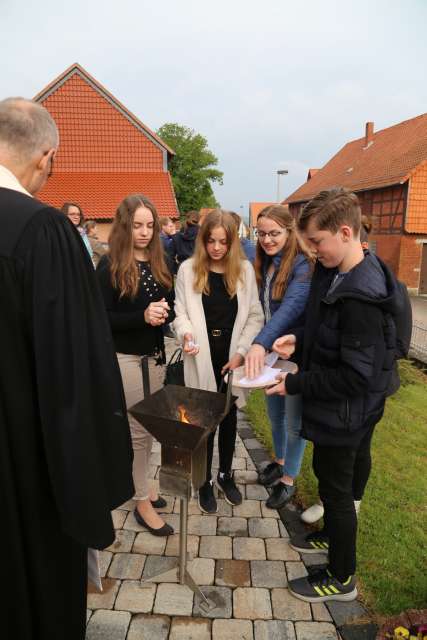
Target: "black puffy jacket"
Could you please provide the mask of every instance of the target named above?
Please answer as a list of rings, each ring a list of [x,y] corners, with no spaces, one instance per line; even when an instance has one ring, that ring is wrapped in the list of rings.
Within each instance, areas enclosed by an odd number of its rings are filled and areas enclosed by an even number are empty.
[[[366,427],[377,416],[381,416],[390,385],[396,358],[396,334],[395,317],[401,310],[402,301],[395,278],[386,265],[375,256],[366,251],[364,260],[353,268],[336,288],[328,292],[337,269],[327,269],[317,262],[313,276],[307,308],[307,318],[303,333],[303,365],[301,371],[286,378],[287,394],[303,394],[303,437],[322,445],[350,446],[358,440]]]
[[[167,251],[175,267],[174,270],[176,274],[177,269],[182,262],[192,256],[194,252],[195,244],[198,233],[200,227],[197,225],[189,225],[184,231],[178,232],[172,236],[172,240],[168,246]]]

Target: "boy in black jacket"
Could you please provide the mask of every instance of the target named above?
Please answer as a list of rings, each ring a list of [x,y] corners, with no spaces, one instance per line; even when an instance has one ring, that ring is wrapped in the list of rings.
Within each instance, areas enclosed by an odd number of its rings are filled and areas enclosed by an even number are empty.
[[[357,521],[354,503],[363,493],[370,473],[370,444],[374,428],[381,418],[396,356],[396,331],[393,317],[398,313],[401,302],[394,276],[380,260],[361,247],[359,234],[361,213],[356,195],[342,188],[334,188],[320,193],[303,208],[298,221],[299,230],[316,255],[317,261],[312,281],[305,327],[296,335],[288,335],[278,339],[272,347],[283,357],[289,357],[294,352],[296,344],[303,339],[303,366],[298,374],[282,374],[282,381],[266,393],[303,394],[303,437],[314,442],[313,467],[319,483],[319,494],[325,510],[323,531],[292,538],[290,546],[302,553],[329,553],[329,566],[307,577],[289,581],[289,590],[297,597],[309,602],[319,602],[327,600],[353,600],[357,595],[355,579]]]

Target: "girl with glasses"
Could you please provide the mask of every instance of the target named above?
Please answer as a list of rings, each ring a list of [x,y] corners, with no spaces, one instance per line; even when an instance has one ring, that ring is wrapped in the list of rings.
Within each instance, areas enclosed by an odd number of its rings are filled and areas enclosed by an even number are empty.
[[[85,220],[83,212],[80,206],[75,203],[67,202],[62,205],[61,210],[67,217],[70,221],[77,229],[87,250],[94,265],[95,266],[93,249],[89,241],[87,233],[84,224]]]
[[[309,252],[297,234],[295,222],[286,205],[272,205],[262,210],[257,219],[257,232],[258,238],[255,262],[255,271],[265,318],[265,326],[255,338],[246,358],[245,364],[246,374],[253,379],[263,370],[265,357],[276,339],[285,333],[292,333],[291,328],[302,325],[310,286],[312,262]],[[259,484],[274,488],[266,503],[268,507],[277,509],[283,506],[293,495],[295,491],[294,480],[299,472],[306,443],[300,436],[302,411],[300,396],[267,396],[268,415],[271,421],[275,458],[259,475]]]

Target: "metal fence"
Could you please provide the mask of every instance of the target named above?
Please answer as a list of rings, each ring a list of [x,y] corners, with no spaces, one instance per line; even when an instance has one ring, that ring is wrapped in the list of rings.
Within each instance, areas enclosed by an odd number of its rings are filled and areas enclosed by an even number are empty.
[[[427,364],[427,326],[425,326],[420,323],[414,323],[413,326],[411,339],[410,352],[410,356],[411,356]]]

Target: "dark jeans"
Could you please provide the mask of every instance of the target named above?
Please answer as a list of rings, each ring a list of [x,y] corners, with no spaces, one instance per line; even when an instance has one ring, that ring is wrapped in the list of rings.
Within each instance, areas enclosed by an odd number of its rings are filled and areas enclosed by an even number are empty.
[[[313,458],[313,468],[319,484],[319,494],[324,506],[324,532],[329,538],[329,568],[331,572],[338,580],[343,581],[356,572],[356,553],[357,519],[353,502],[362,498],[369,477],[371,466],[370,448],[373,432],[376,424],[381,418],[382,413],[368,424],[364,431],[364,435],[357,446],[349,447],[339,447],[314,445]]]
[[[236,407],[234,403],[229,413],[220,424],[218,428],[219,471],[225,473],[230,473],[235,447],[237,423]],[[213,337],[209,334],[209,339],[212,363],[214,371],[217,387],[219,389],[222,381],[221,368],[228,362],[231,337],[231,332],[223,336]],[[206,480],[210,481],[214,444],[215,432],[210,434],[207,443],[207,469]],[[222,391],[226,393],[226,385],[223,385]]]

